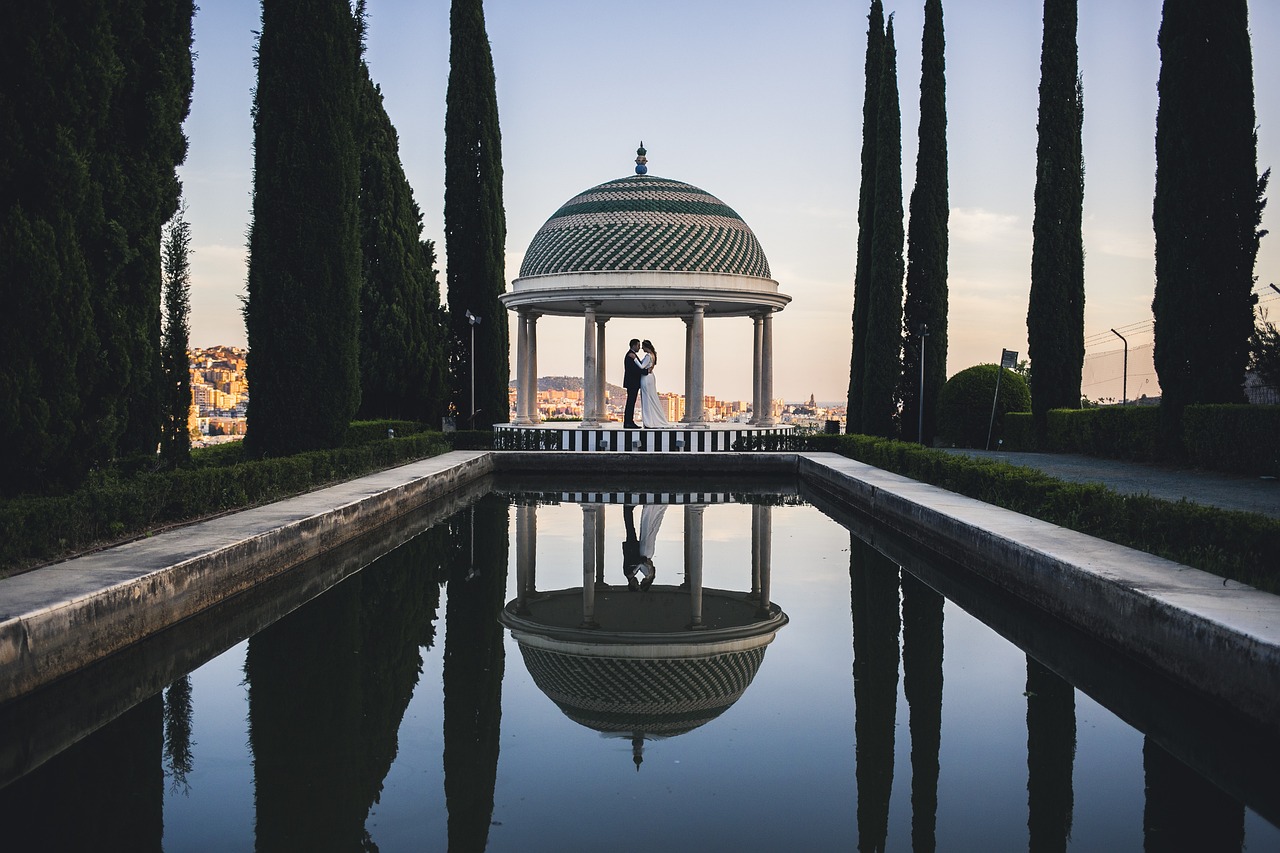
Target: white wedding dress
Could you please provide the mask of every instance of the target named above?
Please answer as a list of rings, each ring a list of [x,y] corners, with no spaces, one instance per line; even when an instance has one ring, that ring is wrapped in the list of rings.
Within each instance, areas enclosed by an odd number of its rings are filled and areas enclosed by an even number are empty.
[[[666,418],[665,407],[657,392],[655,376],[652,371],[641,376],[640,397],[642,426],[647,429],[670,428],[674,425]],[[647,370],[653,363],[653,358],[649,353],[645,353],[637,360],[641,367]]]

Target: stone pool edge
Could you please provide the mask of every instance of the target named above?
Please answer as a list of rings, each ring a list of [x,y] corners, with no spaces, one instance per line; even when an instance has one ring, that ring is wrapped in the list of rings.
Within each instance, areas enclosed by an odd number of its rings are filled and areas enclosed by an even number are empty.
[[[413,509],[492,473],[593,474],[614,477],[625,491],[629,475],[790,474],[889,526],[1053,615],[1094,634],[1158,671],[1233,706],[1275,730],[1280,702],[1280,597],[1165,560],[974,500],[831,453],[763,453],[673,457],[660,454],[454,451],[282,501],[176,530],[0,581],[0,702],[27,693],[157,632]]]

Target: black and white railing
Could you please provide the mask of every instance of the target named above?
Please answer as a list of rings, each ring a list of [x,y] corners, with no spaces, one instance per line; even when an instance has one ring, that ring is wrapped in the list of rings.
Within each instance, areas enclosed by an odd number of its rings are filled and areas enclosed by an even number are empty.
[[[707,429],[600,429],[575,427],[563,428],[548,426],[521,427],[495,425],[495,449],[631,452],[639,453],[708,452],[733,451],[740,441],[771,435],[790,435],[791,427],[755,427],[725,428],[718,426]]]

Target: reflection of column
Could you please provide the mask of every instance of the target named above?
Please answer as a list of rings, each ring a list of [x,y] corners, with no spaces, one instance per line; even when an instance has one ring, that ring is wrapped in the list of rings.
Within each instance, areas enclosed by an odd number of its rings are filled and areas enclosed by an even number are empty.
[[[537,504],[533,502],[525,503],[516,503],[516,557],[517,579],[517,612],[525,613],[528,599],[535,593],[536,557],[536,522]]]
[[[692,425],[705,424],[704,403],[704,376],[705,358],[704,323],[706,303],[693,303],[693,311],[691,329],[690,387],[685,408],[690,412],[688,422]]]
[[[517,358],[516,381],[516,412],[514,423],[518,425],[524,425],[530,423],[529,412],[530,404],[528,382],[528,320],[526,310],[517,308]]]
[[[595,536],[596,540],[595,551],[596,585],[602,587],[606,586],[605,577],[605,549],[606,517],[603,504],[595,508]]]
[[[693,322],[692,317],[682,317],[685,327],[685,359],[684,386],[685,406],[680,422],[688,423],[690,418],[692,391],[692,362]]]
[[[908,572],[902,572],[903,650],[902,654],[904,691],[909,708],[909,724],[911,751],[912,848],[919,851],[934,850],[936,845],[936,822],[942,706],[943,670],[943,596]]]
[[[770,612],[771,606],[770,580],[771,576],[771,526],[772,506],[762,505],[759,508],[759,556],[760,574],[759,603],[758,614],[759,618],[767,618]]]
[[[772,411],[773,389],[773,356],[772,311],[763,315],[762,324],[762,353],[761,392],[763,408],[756,422],[759,426],[774,426],[777,422]]]
[[[528,414],[530,423],[536,424],[541,422],[538,404],[537,336],[536,325],[539,314],[535,311],[527,311],[527,355],[527,378],[526,382],[529,395],[529,407]]]
[[[702,619],[703,577],[703,521],[704,505],[686,505],[684,516],[685,572],[690,591],[691,620],[688,629],[695,630],[703,628]]]
[[[753,327],[753,371],[752,414],[749,423],[758,424],[763,413],[762,400],[763,336],[763,315],[752,315]]]
[[[581,504],[583,515],[583,554],[582,571],[583,613],[580,628],[594,628],[599,627],[595,619],[595,588],[594,577],[596,569],[596,562],[598,515],[601,505]]]
[[[1224,850],[1244,850],[1244,806],[1175,758],[1148,736],[1144,739],[1143,754],[1146,789],[1146,800],[1143,818],[1144,832],[1144,850],[1149,851]]]
[[[760,598],[761,584],[761,555],[760,538],[761,520],[760,516],[762,507],[758,504],[751,504],[751,590],[747,600],[759,602]]]
[[[583,419],[582,426],[595,426],[594,416],[597,407],[595,401],[598,379],[598,354],[596,350],[595,308],[598,301],[583,301],[585,322],[584,331]]]
[[[597,316],[596,320],[597,332],[597,342],[596,346],[597,360],[596,394],[595,396],[596,410],[594,414],[594,420],[601,422],[607,421],[605,400],[606,374],[605,364],[606,354],[605,342],[606,338],[606,324],[609,318]]]
[[[1029,850],[1066,850],[1071,832],[1073,804],[1072,772],[1076,743],[1076,724],[1073,686],[1028,655],[1026,659],[1027,673],[1028,814]]]
[[[890,797],[893,782],[895,730],[899,653],[899,570],[896,564],[856,536],[850,535],[851,604],[853,628],[856,760],[857,822],[860,849],[884,850],[887,840]]]

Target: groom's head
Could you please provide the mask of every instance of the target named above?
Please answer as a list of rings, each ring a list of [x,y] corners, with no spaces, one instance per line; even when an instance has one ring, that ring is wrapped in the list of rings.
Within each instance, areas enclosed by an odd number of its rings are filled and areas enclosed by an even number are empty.
[[[629,347],[632,352],[638,351],[641,343],[640,339],[631,339],[629,343]]]

